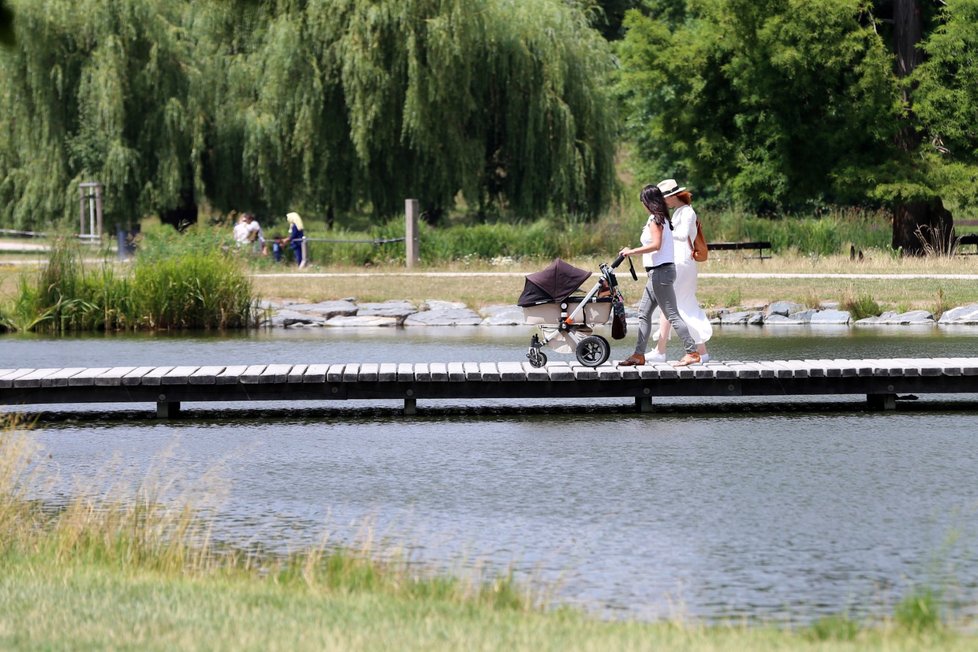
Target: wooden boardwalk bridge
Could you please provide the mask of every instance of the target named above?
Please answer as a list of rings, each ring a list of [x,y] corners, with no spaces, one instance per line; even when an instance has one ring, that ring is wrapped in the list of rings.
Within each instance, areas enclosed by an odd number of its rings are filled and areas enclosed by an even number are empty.
[[[268,401],[301,401],[386,400],[403,401],[405,414],[415,414],[417,400],[572,398],[577,399],[631,397],[640,411],[652,411],[657,397],[833,396],[864,395],[872,408],[895,409],[897,394],[978,394],[978,358],[721,361],[676,368],[667,363],[618,368],[611,363],[595,367],[556,361],[537,369],[525,362],[281,364],[228,366],[158,366],[86,368],[0,369],[0,406],[108,403],[155,403],[158,418],[174,418],[184,402],[256,401],[265,407]]]

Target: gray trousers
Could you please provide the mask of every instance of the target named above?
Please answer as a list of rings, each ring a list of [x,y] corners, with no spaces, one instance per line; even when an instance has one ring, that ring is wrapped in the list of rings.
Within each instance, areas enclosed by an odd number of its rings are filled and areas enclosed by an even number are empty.
[[[658,305],[661,309],[682,342],[686,352],[696,352],[696,345],[686,325],[678,311],[674,285],[677,275],[675,264],[667,263],[654,268],[647,273],[649,278],[638,308],[639,316],[638,339],[636,344],[635,353],[645,355],[652,326],[651,316]]]

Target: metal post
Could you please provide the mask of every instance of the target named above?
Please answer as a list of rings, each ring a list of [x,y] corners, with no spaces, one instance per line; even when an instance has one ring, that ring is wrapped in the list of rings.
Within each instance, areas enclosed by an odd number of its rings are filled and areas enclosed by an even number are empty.
[[[95,182],[83,182],[79,184],[80,200],[80,220],[79,237],[88,236],[89,239],[101,239],[103,230],[103,211],[102,184]],[[86,211],[88,215],[88,227],[86,230]]]
[[[405,199],[405,234],[406,256],[406,265],[409,269],[414,267],[419,261],[418,223],[419,217],[419,201],[416,199]]]

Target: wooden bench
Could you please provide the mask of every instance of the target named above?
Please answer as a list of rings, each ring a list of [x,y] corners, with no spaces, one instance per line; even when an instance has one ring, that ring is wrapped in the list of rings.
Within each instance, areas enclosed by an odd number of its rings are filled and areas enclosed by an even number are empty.
[[[753,242],[711,242],[707,244],[708,250],[712,251],[733,250],[753,250],[757,251],[757,256],[744,256],[747,258],[766,259],[771,257],[770,254],[764,256],[764,250],[771,250],[771,243],[766,241],[755,241]]]
[[[978,234],[966,234],[957,238],[958,250],[958,254],[970,255],[974,255],[978,254]],[[961,247],[967,245],[975,245],[975,252],[965,252],[960,250]]]

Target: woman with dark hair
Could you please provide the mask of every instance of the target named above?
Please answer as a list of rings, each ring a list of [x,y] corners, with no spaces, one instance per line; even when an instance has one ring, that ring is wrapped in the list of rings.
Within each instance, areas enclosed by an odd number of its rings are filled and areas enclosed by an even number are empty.
[[[648,281],[639,305],[639,324],[637,341],[634,353],[618,364],[622,366],[645,365],[645,354],[651,330],[651,316],[658,305],[683,343],[686,354],[675,366],[684,366],[700,362],[696,345],[678,311],[675,292],[673,287],[676,279],[676,268],[674,262],[674,245],[671,233],[665,233],[666,224],[672,231],[672,224],[662,191],[656,185],[648,185],[641,191],[640,200],[650,214],[641,235],[641,246],[637,248],[623,247],[619,253],[626,257],[638,254],[643,255],[643,263],[648,274]]]
[[[671,218],[673,228],[672,235],[675,247],[674,261],[676,265],[677,277],[674,288],[677,300],[677,308],[683,320],[697,344],[697,351],[705,364],[710,358],[705,343],[711,339],[713,332],[709,319],[700,305],[696,296],[698,276],[698,266],[692,255],[692,244],[697,235],[698,218],[691,204],[692,194],[682,187],[673,179],[667,179],[656,185],[663,194],[667,207],[673,211]],[[657,341],[656,350],[647,358],[651,362],[662,362],[666,360],[667,343],[670,336],[670,324],[663,313],[659,321],[659,330],[652,335],[652,339]]]

